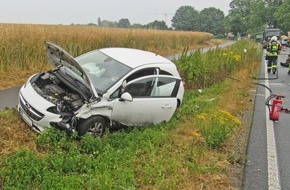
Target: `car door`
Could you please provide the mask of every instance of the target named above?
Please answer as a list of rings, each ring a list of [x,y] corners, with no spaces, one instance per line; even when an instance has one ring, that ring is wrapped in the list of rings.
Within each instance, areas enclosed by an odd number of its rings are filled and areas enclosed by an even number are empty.
[[[152,75],[134,79],[136,80],[129,81],[125,88],[123,92],[127,92],[133,97],[133,101],[125,101],[121,99],[115,99],[114,101],[112,113],[112,119],[121,123],[128,126],[141,126],[153,123],[155,124],[164,121],[169,121],[173,115],[177,107],[177,100],[176,96],[180,85],[180,80],[172,76],[162,75]]]

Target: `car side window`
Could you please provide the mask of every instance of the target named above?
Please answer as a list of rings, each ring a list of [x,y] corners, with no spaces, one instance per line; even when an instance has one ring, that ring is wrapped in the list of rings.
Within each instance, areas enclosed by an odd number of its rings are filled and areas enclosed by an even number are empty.
[[[158,73],[162,75],[172,76],[172,74],[166,71],[162,70],[158,68],[147,68],[136,72],[131,75],[126,79],[126,83],[130,83],[130,81],[135,81],[129,85],[127,85],[125,91],[123,92],[129,92],[132,96],[133,97],[145,97],[170,96],[170,88],[174,88],[175,80],[177,79],[173,79],[160,78],[160,81],[157,86],[157,84],[156,77],[153,77],[144,79],[136,81],[137,80],[138,78],[155,75],[156,76]],[[122,86],[115,91],[115,92],[111,94],[110,99],[112,99],[119,98],[122,93],[121,90]],[[166,86],[162,86],[166,84],[169,84]],[[159,94],[161,88],[162,92],[160,93]],[[173,81],[169,81],[167,80],[172,80]],[[170,85],[169,83],[171,83],[171,87]]]
[[[172,74],[166,71],[160,69],[159,72],[160,75],[165,75],[174,76]]]
[[[157,73],[156,68],[145,68],[147,69],[143,69],[136,72],[131,75],[125,80],[126,82],[127,83],[138,78],[151,75],[156,75]],[[122,91],[122,86],[115,91],[115,92],[110,95],[110,99],[112,99],[119,98],[123,92]],[[136,84],[129,88],[132,88],[128,90],[135,92],[136,96],[138,94],[136,90],[138,87],[141,91],[141,84]],[[136,88],[133,87],[136,86]],[[139,94],[141,93],[140,91]]]
[[[151,78],[147,78],[139,80],[134,81],[126,86],[125,91],[125,92],[129,92],[134,98],[143,97],[172,97],[176,96],[176,93],[178,89],[179,80],[175,79],[176,78],[160,77],[149,77]]]
[[[172,74],[166,71],[162,70],[158,68],[147,68],[136,72],[130,76],[126,79],[127,81],[128,82],[138,78],[145,77],[143,76],[157,75],[158,71],[159,73],[159,75],[166,75],[173,76]]]
[[[135,79],[146,76],[155,75],[157,74],[156,68],[145,68],[147,69],[143,69],[134,73],[125,80],[128,82],[129,82]]]
[[[147,79],[138,80],[134,82],[130,83],[132,84],[127,85],[124,91],[129,93],[133,96],[131,97],[150,97],[151,95],[152,90],[155,82],[155,78],[145,78]]]
[[[152,96],[163,97],[172,97],[177,95],[175,94],[174,93],[176,88],[178,88],[177,83],[177,79],[164,77],[159,77],[158,80],[157,84],[153,91]]]

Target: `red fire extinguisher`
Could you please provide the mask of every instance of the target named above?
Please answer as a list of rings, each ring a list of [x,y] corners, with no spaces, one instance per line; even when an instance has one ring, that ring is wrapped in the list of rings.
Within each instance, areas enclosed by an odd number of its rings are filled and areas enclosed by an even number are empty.
[[[270,119],[270,120],[277,121],[279,120],[279,117],[281,112],[283,108],[282,107],[282,98],[285,98],[285,96],[281,95],[275,95],[275,99],[274,97],[273,102],[271,108],[270,117],[269,115]]]

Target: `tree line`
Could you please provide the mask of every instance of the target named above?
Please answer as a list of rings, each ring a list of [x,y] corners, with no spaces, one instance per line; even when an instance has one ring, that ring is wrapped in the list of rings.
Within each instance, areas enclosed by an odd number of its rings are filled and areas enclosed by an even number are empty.
[[[290,18],[290,0],[232,0],[229,5],[230,9],[227,15],[225,16],[224,12],[219,9],[212,7],[197,11],[193,6],[182,6],[176,10],[171,21],[173,26],[167,26],[166,22],[156,20],[145,25],[139,24],[131,24],[128,18],[121,18],[118,22],[114,21],[102,20],[99,16],[97,24],[90,23],[89,25],[96,25],[104,27],[133,28],[146,28],[162,30],[171,30],[194,31],[208,32],[217,35],[223,35],[226,33],[231,32],[235,34],[253,34],[261,32],[267,28],[278,28],[285,32],[290,31],[290,23],[287,18]]]
[[[227,31],[231,31],[235,33],[240,32],[240,33],[249,34],[259,33],[260,32],[267,28],[278,28],[283,30],[285,35],[290,29],[290,23],[288,19],[290,18],[290,0],[233,0],[230,4],[230,9],[229,13],[225,18],[224,22],[224,26]]]

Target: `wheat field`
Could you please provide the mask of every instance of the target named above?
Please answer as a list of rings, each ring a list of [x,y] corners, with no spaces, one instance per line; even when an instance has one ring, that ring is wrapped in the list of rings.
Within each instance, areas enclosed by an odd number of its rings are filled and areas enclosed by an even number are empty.
[[[0,24],[0,82],[1,80],[0,89],[23,83],[29,75],[42,70],[46,70],[50,68],[45,53],[44,41],[49,41],[57,44],[62,47],[72,55],[76,56],[95,49],[109,47],[125,47],[134,48],[151,51],[162,55],[166,55],[181,52],[186,48],[197,48],[209,43],[213,37],[211,33],[198,32],[176,31],[167,31],[140,29],[103,28],[94,26],[46,25],[18,24]]]

